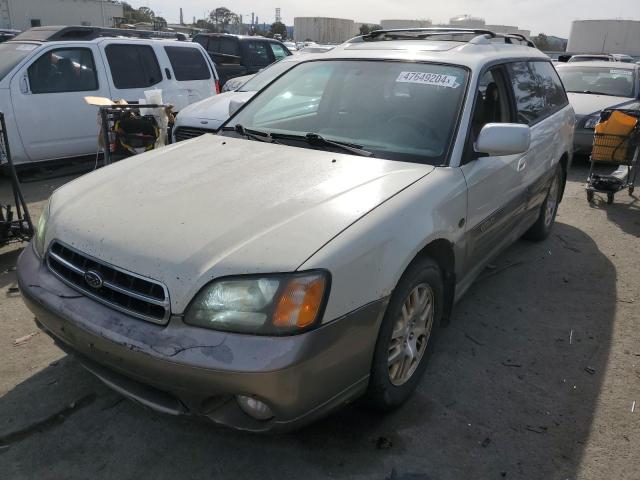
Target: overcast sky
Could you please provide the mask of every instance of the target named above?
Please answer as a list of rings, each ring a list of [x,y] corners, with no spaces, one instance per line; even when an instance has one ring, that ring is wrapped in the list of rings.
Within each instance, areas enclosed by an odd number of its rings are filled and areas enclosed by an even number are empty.
[[[274,22],[275,7],[280,7],[284,23],[293,25],[293,18],[297,16],[321,16],[346,18],[369,23],[377,23],[382,19],[395,19],[399,18],[416,19],[430,18],[434,23],[445,22],[452,16],[466,14],[483,17],[489,24],[516,25],[523,29],[529,29],[535,34],[542,32],[552,35],[568,36],[572,20],[579,19],[621,18],[640,20],[640,0],[448,0],[444,1],[410,0],[212,0],[128,0],[134,7],[148,6],[172,23],[179,21],[179,7],[183,6],[185,21],[192,20],[193,16],[201,19],[205,13],[218,6],[224,6],[237,13],[244,15],[245,23],[253,11],[259,18],[261,24]]]

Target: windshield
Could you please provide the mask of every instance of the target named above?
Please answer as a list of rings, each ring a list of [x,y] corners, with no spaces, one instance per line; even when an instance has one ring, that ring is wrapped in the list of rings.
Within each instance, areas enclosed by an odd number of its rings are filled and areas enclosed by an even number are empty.
[[[246,128],[278,136],[304,136],[309,133],[321,135],[324,139],[356,145],[373,153],[374,157],[426,163],[444,164],[458,119],[467,80],[467,71],[460,67],[421,63],[382,61],[329,60],[307,62],[298,64],[261,92],[230,121],[229,128],[239,124]]]
[[[280,61],[280,62],[275,63],[264,69],[259,72],[240,87],[237,91],[244,92],[252,92],[261,90],[266,85],[272,82],[276,78],[288,70],[295,65],[295,62],[289,61],[284,62]]]
[[[0,43],[0,81],[19,63],[34,50],[39,46],[39,44],[11,42],[4,43]]]
[[[634,70],[614,67],[604,67],[568,66],[566,67],[558,68],[558,72],[563,82],[567,92],[590,93],[623,97],[634,97],[634,87],[636,83]]]

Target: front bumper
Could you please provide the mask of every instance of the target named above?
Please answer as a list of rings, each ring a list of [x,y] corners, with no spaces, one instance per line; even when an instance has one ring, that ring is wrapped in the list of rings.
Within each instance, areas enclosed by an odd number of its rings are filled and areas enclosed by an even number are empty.
[[[235,428],[254,431],[288,430],[306,424],[362,394],[366,388],[378,330],[387,303],[386,299],[371,303],[343,317],[302,335],[283,337],[265,337],[218,332],[184,325],[180,316],[173,316],[167,325],[161,326],[133,318],[94,301],[65,285],[53,275],[29,246],[18,259],[18,281],[26,304],[36,316],[38,325],[66,350],[78,354],[84,365],[108,385],[130,398],[164,413],[198,415]],[[236,394],[252,396],[266,403],[275,416],[267,421],[256,420],[241,410],[235,398]]]

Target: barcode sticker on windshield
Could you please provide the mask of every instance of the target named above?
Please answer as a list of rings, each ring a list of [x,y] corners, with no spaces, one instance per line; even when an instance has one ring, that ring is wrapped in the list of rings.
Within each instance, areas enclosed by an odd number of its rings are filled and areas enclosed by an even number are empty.
[[[450,88],[458,88],[460,85],[457,80],[457,76],[420,72],[401,72],[395,82],[406,83],[415,83],[434,86],[440,86]]]
[[[611,69],[610,72],[610,74],[622,75],[631,76],[633,75],[633,71],[631,70]]]

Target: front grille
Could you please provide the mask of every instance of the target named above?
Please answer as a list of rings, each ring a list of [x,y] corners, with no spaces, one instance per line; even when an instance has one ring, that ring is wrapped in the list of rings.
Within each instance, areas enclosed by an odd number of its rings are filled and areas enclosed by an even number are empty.
[[[47,256],[47,263],[50,270],[65,283],[88,296],[113,308],[138,318],[160,324],[167,323],[170,313],[168,292],[165,286],[160,283],[123,270],[95,259],[55,240],[50,247]],[[97,273],[102,281],[100,286],[91,286],[87,280],[87,272]]]
[[[215,130],[209,129],[190,127],[178,127],[175,132],[175,140],[178,142],[191,139],[208,133],[215,133]]]

